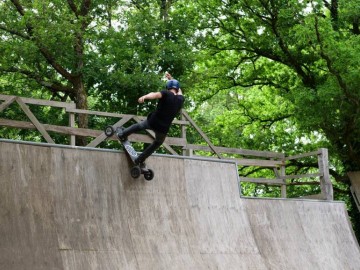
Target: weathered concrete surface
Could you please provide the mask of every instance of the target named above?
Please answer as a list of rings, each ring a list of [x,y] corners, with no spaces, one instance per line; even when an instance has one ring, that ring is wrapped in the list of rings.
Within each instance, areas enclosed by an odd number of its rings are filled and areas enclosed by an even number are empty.
[[[150,158],[148,164],[155,172],[155,179],[147,183],[143,178],[134,180],[130,177],[127,160],[124,153],[83,150],[0,142],[0,269],[13,270],[28,269],[109,269],[271,269],[360,269],[360,251],[349,224],[347,214],[343,203],[310,201],[260,200],[239,198],[236,170],[234,164],[156,156]]]

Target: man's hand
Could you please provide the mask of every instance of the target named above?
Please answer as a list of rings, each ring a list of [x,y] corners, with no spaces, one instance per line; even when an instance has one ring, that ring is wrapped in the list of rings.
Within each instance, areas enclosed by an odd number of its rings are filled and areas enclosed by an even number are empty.
[[[169,72],[165,72],[165,75],[166,79],[170,80],[173,79],[170,73]]]

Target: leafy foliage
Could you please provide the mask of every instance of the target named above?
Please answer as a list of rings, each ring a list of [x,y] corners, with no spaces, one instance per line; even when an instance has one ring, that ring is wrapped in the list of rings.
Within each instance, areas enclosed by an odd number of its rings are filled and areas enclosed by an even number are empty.
[[[201,47],[202,58],[196,65],[196,79],[192,94],[196,107],[193,114],[217,144],[228,146],[262,150],[281,151],[290,154],[311,151],[320,147],[327,147],[329,151],[336,198],[349,201],[349,181],[346,175],[346,171],[359,170],[359,130],[359,85],[360,80],[358,70],[360,55],[358,6],[355,1],[270,1],[248,0],[235,1],[199,0],[199,12],[202,16],[200,21],[202,28],[201,34],[205,40]],[[279,189],[250,185],[245,188],[250,194],[259,196],[265,193],[277,196]],[[288,190],[293,197],[315,193],[315,186],[294,186]],[[311,162],[305,161],[293,165],[292,170],[312,171]],[[359,215],[354,207],[350,211],[354,222],[359,219]],[[266,176],[271,175],[272,171],[260,173]],[[259,175],[260,171],[253,171],[253,175]]]

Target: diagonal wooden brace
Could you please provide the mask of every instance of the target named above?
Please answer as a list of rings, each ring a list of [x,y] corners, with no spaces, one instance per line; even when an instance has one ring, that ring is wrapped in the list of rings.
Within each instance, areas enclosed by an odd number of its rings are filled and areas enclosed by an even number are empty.
[[[209,146],[218,157],[219,159],[223,159],[222,158],[221,154],[217,151],[215,147],[211,142],[204,132],[200,129],[188,114],[183,110],[182,109],[182,114],[191,124],[203,138],[207,143]]]
[[[37,119],[33,113],[32,113],[28,107],[22,100],[19,96],[18,98],[17,96],[16,101],[37,129],[42,135],[48,143],[52,143],[55,144],[55,143],[49,135],[43,126]]]
[[[16,97],[14,96],[10,96],[8,99],[3,102],[0,106],[0,112],[1,112],[10,106],[16,99]]]
[[[85,147],[95,147],[105,140],[108,137],[104,134],[106,133],[103,133],[97,137],[90,143]],[[124,116],[123,118],[113,125],[113,126],[115,130],[117,126],[118,127],[122,126],[127,122],[132,119],[132,116]]]

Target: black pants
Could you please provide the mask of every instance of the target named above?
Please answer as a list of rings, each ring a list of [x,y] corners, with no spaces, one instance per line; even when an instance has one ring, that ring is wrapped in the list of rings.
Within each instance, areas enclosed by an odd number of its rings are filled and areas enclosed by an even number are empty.
[[[154,131],[155,133],[155,138],[154,142],[149,145],[138,157],[136,160],[136,163],[142,163],[157,149],[161,146],[164,141],[166,137],[166,134],[158,132],[152,129],[149,124],[147,120],[142,121],[142,122],[134,124],[124,130],[123,131],[123,136],[127,138],[130,134],[141,131],[146,129],[150,129]]]

